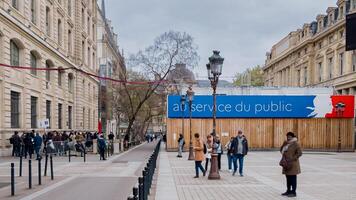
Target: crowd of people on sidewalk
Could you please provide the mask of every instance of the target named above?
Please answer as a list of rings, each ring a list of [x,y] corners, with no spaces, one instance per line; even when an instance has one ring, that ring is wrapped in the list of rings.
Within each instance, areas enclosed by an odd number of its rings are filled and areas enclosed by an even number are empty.
[[[244,159],[249,151],[248,140],[240,129],[235,137],[231,137],[229,141],[223,146],[219,136],[215,136],[215,143],[214,140],[213,134],[208,135],[205,141],[202,140],[199,133],[195,133],[194,136],[193,146],[195,159],[195,174],[194,178],[199,178],[199,169],[205,177],[210,162],[211,164],[212,153],[217,154],[218,168],[221,172],[221,157],[225,149],[226,152],[228,164],[228,170],[234,177],[238,170],[240,177],[244,176],[243,168],[244,170]],[[286,184],[287,188],[286,192],[282,193],[283,196],[292,197],[296,197],[297,181],[297,175],[301,173],[299,159],[302,155],[301,147],[295,134],[289,131],[286,135],[287,138],[280,149],[282,157],[279,164],[282,168],[282,172],[286,178]],[[181,133],[178,140],[178,157],[181,158],[185,142],[184,137]],[[202,162],[205,161],[205,168],[203,167]]]
[[[31,159],[34,154],[36,154],[36,159],[40,159],[43,152],[44,153],[50,153],[57,156],[62,156],[67,155],[67,150],[71,150],[82,153],[81,154],[82,157],[85,152],[92,150],[93,146],[93,139],[99,139],[100,134],[96,132],[80,132],[72,131],[68,132],[64,131],[63,132],[55,131],[46,132],[42,135],[41,135],[33,130],[30,132],[24,132],[20,135],[16,130],[9,140],[12,145],[12,156],[18,157],[22,156],[26,159],[28,157]],[[99,147],[99,151],[107,147],[103,145]]]

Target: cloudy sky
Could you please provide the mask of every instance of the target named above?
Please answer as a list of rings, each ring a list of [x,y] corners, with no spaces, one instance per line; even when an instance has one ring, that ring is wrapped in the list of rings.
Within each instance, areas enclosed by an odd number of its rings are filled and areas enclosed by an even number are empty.
[[[105,0],[107,17],[111,19],[115,30],[119,36],[119,47],[125,51],[125,56],[131,53],[135,53],[153,43],[153,39],[160,34],[169,30],[182,31],[186,32],[193,36],[197,45],[199,46],[200,64],[193,71],[201,77],[198,79],[204,79],[206,72],[205,66],[214,49],[220,50],[222,55],[225,59],[222,78],[228,80],[232,80],[232,77],[235,73],[244,71],[248,67],[264,64],[265,54],[276,43],[290,32],[303,26],[304,23],[314,21],[317,14],[326,12],[327,7],[332,6],[336,6],[336,0]]]

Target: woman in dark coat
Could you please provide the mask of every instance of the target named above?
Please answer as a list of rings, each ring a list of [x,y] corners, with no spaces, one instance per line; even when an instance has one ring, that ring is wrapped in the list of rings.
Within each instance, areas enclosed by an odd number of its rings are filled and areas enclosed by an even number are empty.
[[[287,187],[287,191],[281,195],[291,197],[296,197],[297,181],[297,175],[301,173],[299,159],[302,155],[302,151],[299,143],[297,138],[294,133],[290,132],[288,132],[286,136],[287,136],[287,140],[285,141],[280,149],[280,153],[281,152],[283,157],[282,158],[280,165],[282,165],[283,169],[283,175],[284,173],[286,177]]]

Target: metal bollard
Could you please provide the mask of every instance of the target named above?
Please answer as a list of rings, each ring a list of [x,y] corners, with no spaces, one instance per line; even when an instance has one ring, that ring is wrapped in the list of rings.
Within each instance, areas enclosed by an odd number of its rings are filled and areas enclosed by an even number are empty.
[[[38,161],[38,185],[41,185],[41,158],[39,158]]]
[[[138,189],[139,188],[135,187],[133,189],[133,198],[134,200],[138,200]]]
[[[142,195],[143,193],[142,197],[142,200],[147,200],[147,181],[146,172],[144,169],[142,172],[143,178],[142,176],[143,182],[143,188]]]
[[[29,189],[33,188],[32,187],[32,161],[33,160],[29,159],[29,163],[28,170],[29,170],[28,174],[29,178],[28,176],[29,180]]]
[[[22,175],[22,160],[23,162],[22,157],[22,153],[20,153],[20,160],[19,173],[20,178]]]
[[[71,149],[69,147],[68,156],[69,162],[71,162]]]
[[[53,169],[53,163],[52,154],[50,157],[50,164],[51,176],[51,180],[54,180]]]
[[[15,176],[14,163],[11,163],[11,196],[14,196],[15,194]]]
[[[83,158],[84,156],[84,164],[86,161],[86,152],[84,148],[84,152],[82,153],[84,153]]]
[[[139,200],[143,200],[143,189],[144,189],[143,185],[144,187],[143,182],[144,182],[143,177],[140,177],[138,178],[139,188],[138,187],[139,191],[138,192]]]
[[[48,160],[48,156],[46,152],[45,161],[45,167],[44,176],[47,176]]]

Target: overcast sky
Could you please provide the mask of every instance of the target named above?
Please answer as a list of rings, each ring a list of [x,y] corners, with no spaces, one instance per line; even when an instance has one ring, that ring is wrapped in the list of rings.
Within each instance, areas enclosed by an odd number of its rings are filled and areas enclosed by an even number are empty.
[[[188,32],[195,40],[195,42],[199,47],[198,52],[200,56],[200,64],[193,71],[201,76],[205,76],[206,72],[205,65],[208,61],[208,57],[212,55],[212,50],[216,49],[221,51],[221,54],[225,59],[222,78],[231,81],[234,74],[243,71],[247,68],[257,65],[264,65],[265,54],[273,45],[284,37],[290,32],[302,27],[304,23],[314,21],[318,13],[325,13],[328,6],[336,6],[336,0],[105,0],[106,12],[107,18],[111,19],[115,30],[119,36],[119,45],[120,49],[124,49],[126,58],[130,53],[135,53],[153,43],[154,38],[167,31],[171,30]],[[204,77],[197,78],[204,79]]]

